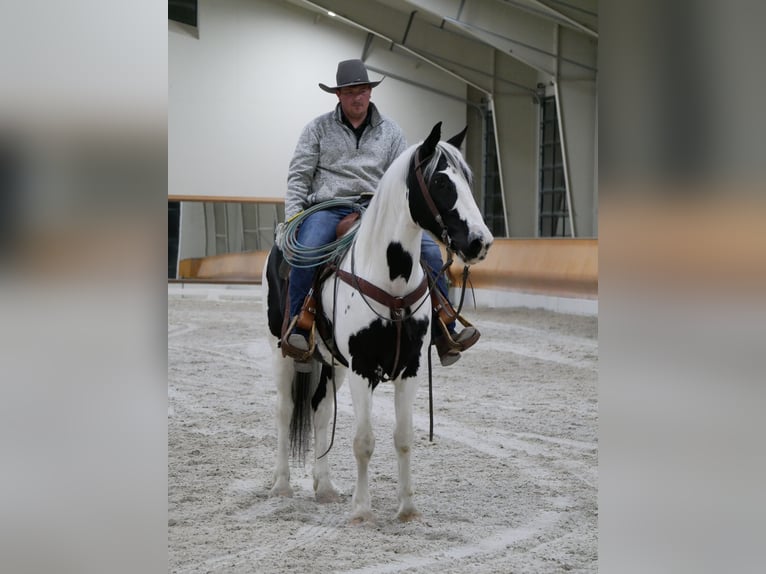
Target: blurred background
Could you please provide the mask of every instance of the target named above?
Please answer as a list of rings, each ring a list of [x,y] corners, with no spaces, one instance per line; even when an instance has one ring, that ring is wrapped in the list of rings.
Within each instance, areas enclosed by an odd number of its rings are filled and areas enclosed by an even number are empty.
[[[546,12],[560,8],[598,13],[596,173],[591,234],[599,241],[600,453],[600,568],[605,572],[760,572],[766,455],[763,444],[766,241],[766,202],[763,34],[766,6],[756,0],[659,2],[519,0],[505,3]],[[0,31],[0,377],[0,569],[9,572],[150,572],[166,570],[166,328],[168,165],[168,40],[172,27],[161,2],[4,2]],[[438,10],[459,20],[460,9],[481,9],[483,2],[440,2]],[[284,2],[263,2],[281,10]],[[412,3],[425,11],[431,2]]]

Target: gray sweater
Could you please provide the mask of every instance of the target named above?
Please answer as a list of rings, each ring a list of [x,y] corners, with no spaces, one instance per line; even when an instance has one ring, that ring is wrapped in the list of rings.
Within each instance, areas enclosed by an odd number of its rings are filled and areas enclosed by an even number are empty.
[[[298,140],[294,154],[289,166],[285,204],[285,215],[288,220],[301,211],[317,203],[335,198],[357,199],[361,193],[374,193],[382,176],[391,164],[407,147],[405,136],[397,124],[379,113],[374,104],[370,103],[371,115],[370,124],[364,131],[358,143],[354,132],[342,122],[340,104],[331,112],[319,116],[305,126]]]

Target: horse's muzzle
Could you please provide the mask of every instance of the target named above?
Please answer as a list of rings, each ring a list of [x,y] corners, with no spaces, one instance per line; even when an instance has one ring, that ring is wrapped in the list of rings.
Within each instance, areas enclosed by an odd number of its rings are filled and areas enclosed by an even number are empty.
[[[486,258],[489,248],[494,240],[491,237],[487,239],[481,238],[476,238],[470,241],[466,249],[460,252],[461,257],[466,264],[471,265],[480,262]]]

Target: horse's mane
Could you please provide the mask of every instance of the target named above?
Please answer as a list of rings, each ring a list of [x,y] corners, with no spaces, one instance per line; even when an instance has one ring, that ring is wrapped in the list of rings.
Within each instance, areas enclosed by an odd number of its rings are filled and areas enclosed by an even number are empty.
[[[428,181],[432,177],[436,168],[439,164],[440,159],[444,156],[449,165],[464,176],[470,185],[472,181],[472,172],[459,150],[453,146],[439,141],[433,154],[423,169],[423,177]],[[406,149],[392,164],[384,175],[379,184],[379,191],[392,184],[405,181],[412,157],[422,141]]]
[[[439,142],[432,157],[423,170],[424,179],[429,180],[432,176],[442,156],[446,156],[447,164],[460,173],[462,173],[470,185],[472,181],[472,172],[459,150],[452,145],[448,145],[444,142]]]

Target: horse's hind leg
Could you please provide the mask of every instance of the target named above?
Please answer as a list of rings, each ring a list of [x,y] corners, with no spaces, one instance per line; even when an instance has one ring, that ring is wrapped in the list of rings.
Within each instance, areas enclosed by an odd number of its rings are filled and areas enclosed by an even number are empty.
[[[416,378],[400,379],[395,384],[395,400],[396,422],[393,438],[398,460],[399,482],[398,496],[399,502],[397,517],[400,521],[406,522],[420,517],[420,513],[416,509],[412,501],[413,490],[411,479],[411,469],[410,462],[413,439],[412,407],[414,400],[417,382]]]
[[[330,479],[328,458],[329,452],[328,425],[335,409],[332,373],[332,367],[323,366],[320,376],[319,384],[312,400],[312,406],[315,410],[314,421],[314,447],[313,485],[317,502],[323,503],[338,502],[341,497]],[[337,376],[335,382],[336,390],[340,387],[342,380],[342,369],[336,369]]]
[[[356,430],[353,444],[353,448],[357,464],[357,481],[352,500],[352,522],[358,524],[373,520],[368,481],[368,465],[374,450],[375,440],[371,424],[372,392],[367,381],[357,376],[352,376],[349,383],[351,390],[356,422]]]
[[[277,392],[276,416],[277,432],[277,453],[273,484],[270,492],[270,496],[281,496],[290,497],[294,494],[290,485],[289,454],[290,445],[289,440],[289,425],[293,409],[293,403],[291,391],[293,372],[292,360],[287,360],[281,357],[275,357],[274,364]]]

